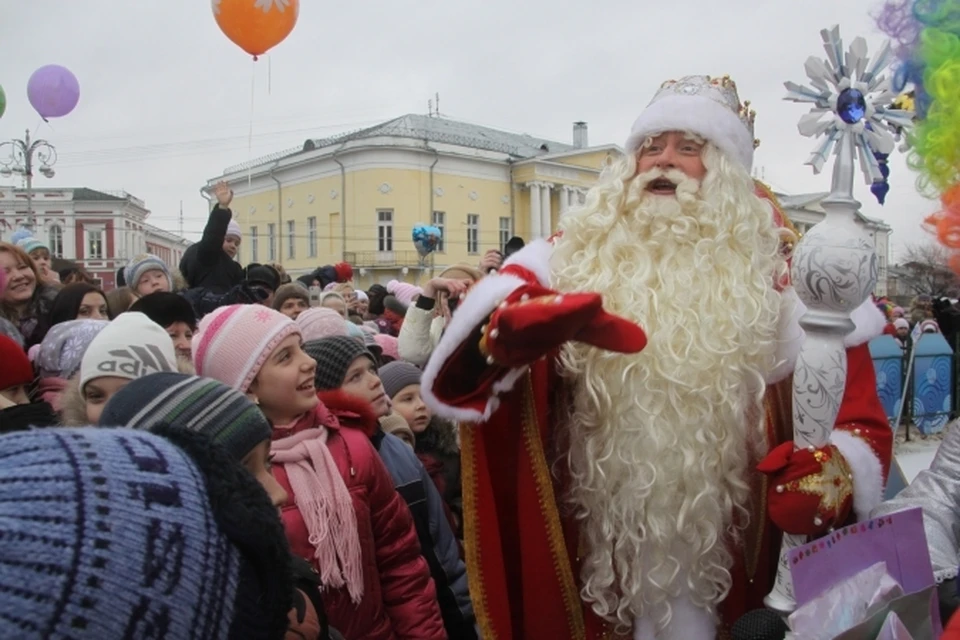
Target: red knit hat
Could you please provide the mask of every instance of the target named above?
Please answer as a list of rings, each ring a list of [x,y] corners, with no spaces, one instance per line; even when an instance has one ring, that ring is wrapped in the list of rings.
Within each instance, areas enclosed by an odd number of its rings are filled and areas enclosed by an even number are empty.
[[[334,265],[334,269],[337,277],[337,282],[341,283],[350,281],[353,277],[353,267],[348,263],[342,262]]]
[[[0,335],[0,361],[3,365],[0,369],[0,391],[10,388],[31,383],[34,378],[32,366],[24,350],[11,339],[4,335]]]

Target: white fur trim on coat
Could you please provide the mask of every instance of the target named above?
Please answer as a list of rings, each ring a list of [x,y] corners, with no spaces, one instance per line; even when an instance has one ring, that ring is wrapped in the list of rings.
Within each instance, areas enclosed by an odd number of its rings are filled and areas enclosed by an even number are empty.
[[[669,95],[652,102],[635,121],[625,145],[627,153],[635,153],[649,136],[672,131],[690,132],[698,135],[715,145],[730,158],[741,163],[747,171],[751,171],[754,152],[754,142],[753,137],[738,117],[731,109],[709,98],[696,95]]]
[[[767,384],[773,384],[782,380],[792,373],[805,338],[805,333],[798,323],[806,311],[806,307],[797,295],[793,287],[788,287],[781,294],[781,306],[778,333],[777,367],[765,377]],[[848,349],[861,345],[882,334],[886,319],[869,298],[850,315],[856,328],[844,338],[844,346]]]
[[[492,393],[483,412],[445,404],[434,395],[433,388],[440,371],[449,359],[505,298],[527,282],[509,274],[500,274],[486,277],[473,286],[461,301],[446,330],[424,370],[422,378],[421,390],[424,400],[436,415],[446,419],[464,422],[482,422],[488,419],[500,404],[498,396],[510,390],[527,368],[513,369],[493,386]],[[470,375],[470,371],[452,375]]]
[[[546,240],[537,238],[504,262],[503,267],[514,265],[523,267],[531,271],[537,277],[539,284],[545,287],[551,287],[551,258],[554,246]]]
[[[881,462],[874,451],[865,440],[844,430],[834,429],[830,437],[830,442],[836,446],[847,462],[851,470],[853,478],[853,506],[857,519],[861,521],[870,519],[870,512],[882,502],[884,490],[883,472]]]

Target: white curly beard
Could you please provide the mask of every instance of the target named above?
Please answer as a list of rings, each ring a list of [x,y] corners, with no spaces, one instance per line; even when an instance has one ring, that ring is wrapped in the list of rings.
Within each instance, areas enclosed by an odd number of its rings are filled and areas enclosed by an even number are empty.
[[[709,175],[702,185],[689,179],[679,185],[676,198],[651,195],[644,190],[652,175],[634,178],[630,161],[619,170],[624,174],[596,187],[585,209],[562,220],[563,233],[552,258],[555,284],[560,291],[597,291],[603,293],[605,309],[638,322],[648,333],[649,344],[640,355],[621,355],[571,343],[563,349],[560,362],[573,387],[573,406],[562,431],[570,468],[571,484],[568,500],[580,522],[586,552],[582,567],[582,596],[599,615],[626,629],[640,618],[661,637],[679,637],[668,631],[677,601],[688,603],[711,619],[731,585],[732,546],[745,519],[748,499],[747,468],[762,440],[763,374],[774,368],[779,297],[773,287],[774,276],[785,268],[769,206],[756,197],[749,177],[710,148],[704,153]]]

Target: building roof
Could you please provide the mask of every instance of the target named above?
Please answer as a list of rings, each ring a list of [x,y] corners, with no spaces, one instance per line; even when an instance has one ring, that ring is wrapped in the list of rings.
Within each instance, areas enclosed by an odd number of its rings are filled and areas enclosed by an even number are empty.
[[[329,138],[307,140],[304,145],[304,151],[317,149],[354,140],[387,136],[410,138],[504,153],[519,158],[527,158],[552,152],[573,150],[575,146],[525,134],[517,134],[487,127],[444,118],[414,114],[408,114],[371,127]]]
[[[790,195],[777,192],[774,192],[781,205],[785,209],[809,209],[818,205],[824,199],[829,196],[829,192],[820,192]],[[888,229],[891,228],[882,220],[868,216],[859,211],[855,215],[868,224],[881,228]],[[821,213],[823,211],[813,210]]]
[[[95,201],[99,202],[108,201],[124,201],[125,198],[88,188],[76,188],[72,190],[72,197],[74,201]]]
[[[476,149],[502,153],[518,159],[524,159],[552,153],[572,151],[578,148],[573,145],[524,134],[518,134],[441,117],[416,114],[408,114],[370,127],[325,138],[307,139],[301,148],[286,150],[258,158],[252,161],[226,168],[224,174],[232,173],[289,157],[354,141],[382,137],[397,137],[429,142],[456,145]]]

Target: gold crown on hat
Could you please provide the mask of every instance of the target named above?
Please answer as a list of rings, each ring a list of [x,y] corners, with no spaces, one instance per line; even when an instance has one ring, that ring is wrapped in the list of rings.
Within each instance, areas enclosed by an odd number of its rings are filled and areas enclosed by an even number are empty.
[[[710,99],[730,109],[740,120],[753,140],[754,149],[759,146],[760,141],[754,137],[754,132],[756,113],[751,107],[750,101],[740,101],[737,90],[736,84],[728,74],[721,77],[701,76],[687,76],[677,80],[669,80],[663,83],[651,102],[654,102],[668,95],[699,95]]]

